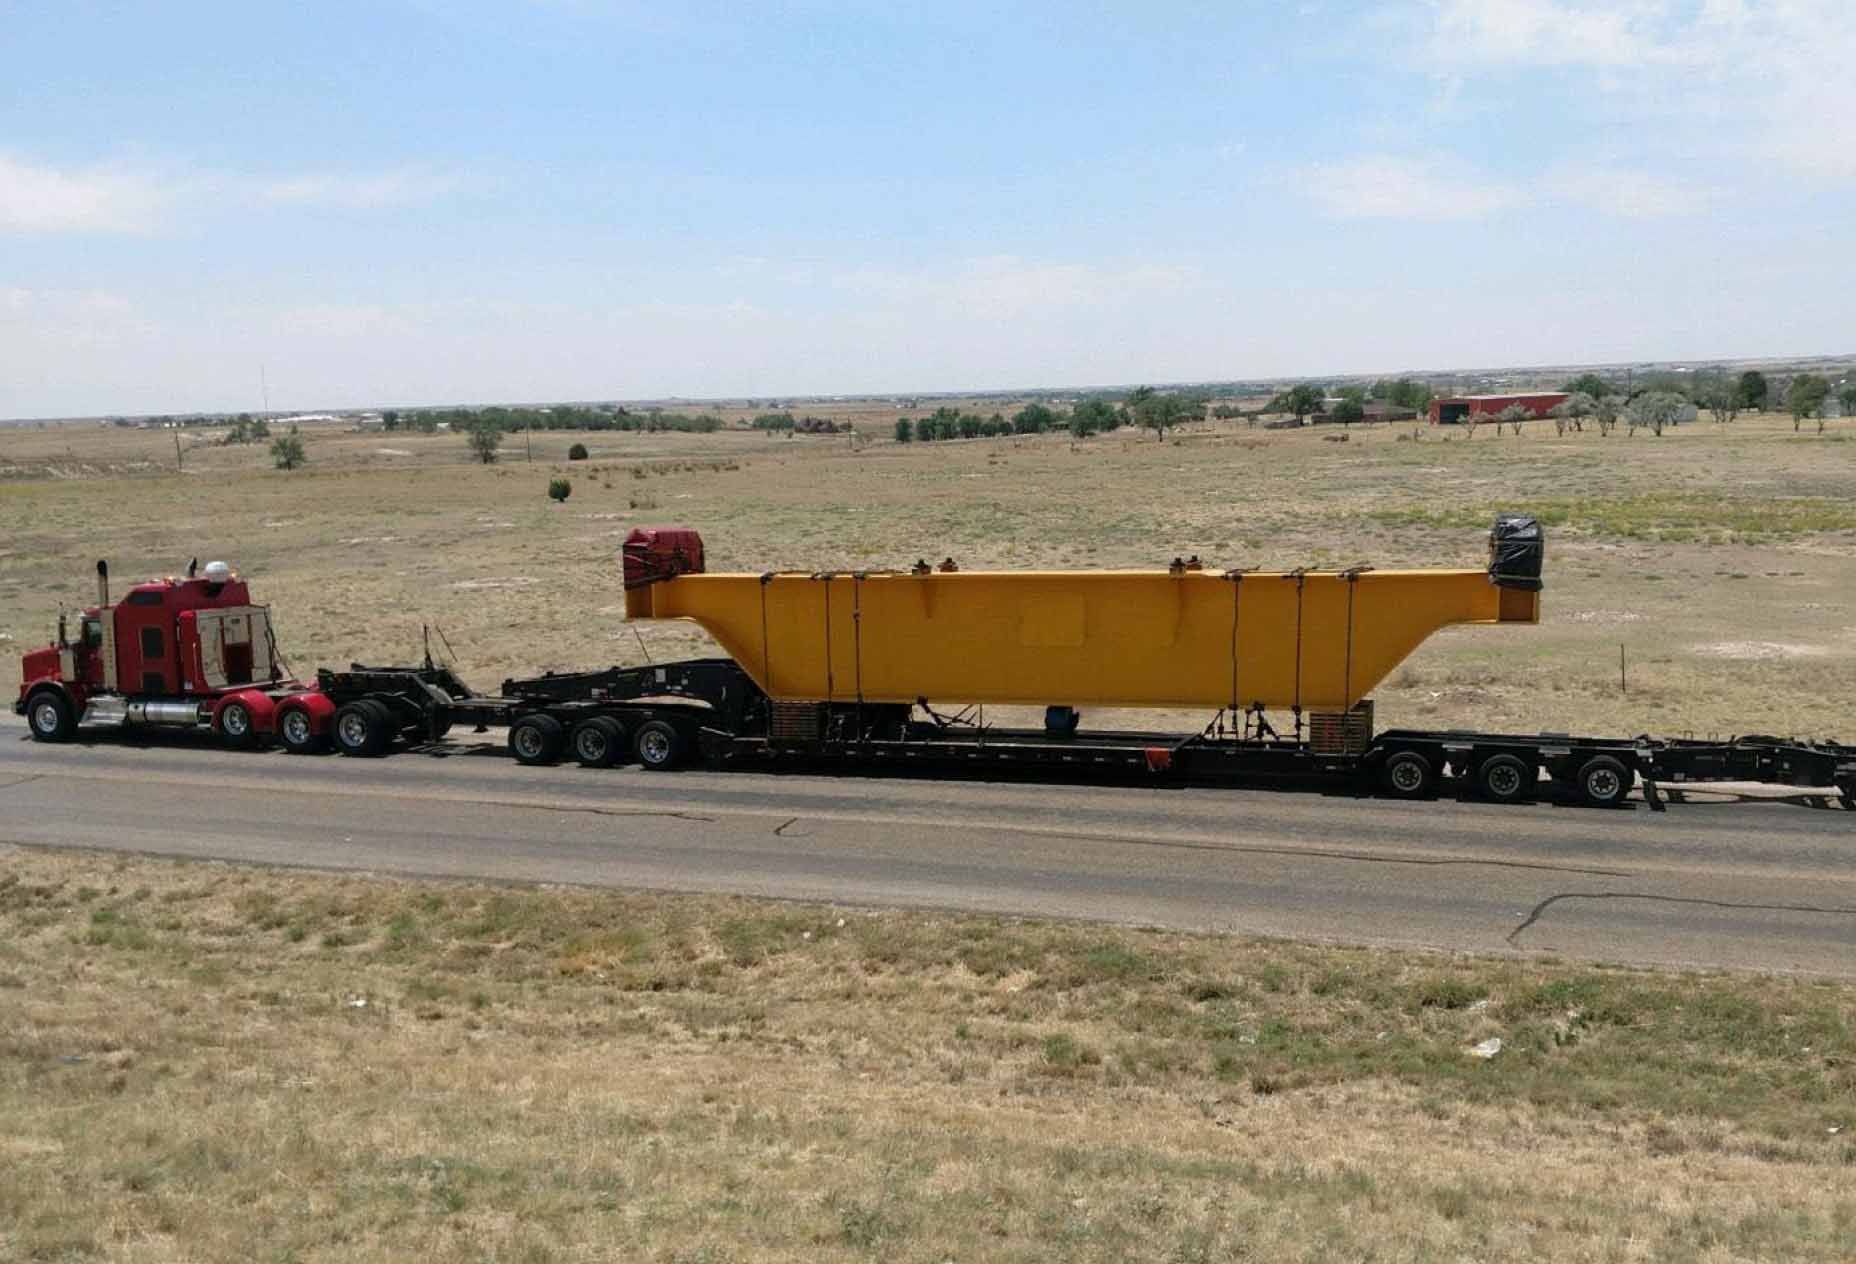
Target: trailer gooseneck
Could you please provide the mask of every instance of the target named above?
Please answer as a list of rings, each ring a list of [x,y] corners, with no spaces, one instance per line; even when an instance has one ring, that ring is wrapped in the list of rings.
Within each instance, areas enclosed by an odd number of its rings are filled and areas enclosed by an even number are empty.
[[[288,750],[377,757],[401,741],[437,741],[456,725],[507,729],[509,750],[520,762],[670,768],[695,758],[726,766],[898,769],[1155,778],[1214,784],[1273,779],[1325,780],[1410,800],[1450,791],[1506,804],[1547,796],[1598,807],[1621,805],[1640,778],[1652,808],[1661,807],[1658,785],[1752,780],[1815,788],[1856,808],[1856,747],[1758,736],[1706,742],[1374,728],[1370,690],[1434,630],[1455,623],[1528,624],[1539,620],[1544,538],[1534,519],[1504,515],[1491,533],[1488,566],[1471,570],[1210,571],[1184,560],[1158,571],[987,573],[917,565],[909,570],[708,575],[700,536],[682,528],[637,529],[621,555],[629,617],[690,619],[709,629],[730,656],[506,680],[496,696],[478,695],[451,668],[435,663],[320,670],[312,687],[287,678],[272,647],[262,674],[246,654],[229,682],[223,672],[134,695],[93,656],[64,643],[31,656],[17,707],[42,741],[69,736],[77,721],[139,723],[167,711],[243,745],[274,735]],[[216,626],[212,605],[238,603],[237,633],[270,647],[268,615],[238,588],[177,588],[167,581],[177,642],[198,649],[201,621]],[[1202,706],[1216,712],[1200,732],[1081,730],[1077,708]],[[1045,706],[1042,728],[1004,728],[984,721],[986,704]]]

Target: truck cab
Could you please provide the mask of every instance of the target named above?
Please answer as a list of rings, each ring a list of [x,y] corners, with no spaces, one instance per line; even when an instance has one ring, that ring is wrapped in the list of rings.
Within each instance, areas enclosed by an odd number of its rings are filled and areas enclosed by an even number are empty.
[[[69,618],[60,617],[57,641],[22,657],[22,685],[13,709],[28,718],[34,738],[47,741],[67,740],[81,723],[186,727],[209,725],[234,744],[252,743],[268,732],[277,699],[301,688],[286,672],[278,656],[267,608],[252,603],[247,585],[223,562],[211,562],[200,572],[133,585],[118,603],[109,600],[107,563],[98,562],[98,604],[79,613],[74,637]]]

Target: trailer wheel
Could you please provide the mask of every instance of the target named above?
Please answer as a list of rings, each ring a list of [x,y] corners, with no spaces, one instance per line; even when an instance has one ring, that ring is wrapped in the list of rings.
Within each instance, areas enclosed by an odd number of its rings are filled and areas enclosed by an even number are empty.
[[[313,723],[306,709],[299,706],[285,709],[278,719],[277,728],[280,739],[287,750],[294,754],[315,754],[323,750],[327,739],[315,733]]]
[[[337,749],[344,755],[355,757],[377,757],[385,752],[391,737],[388,714],[383,706],[371,700],[363,699],[342,706],[336,713],[332,727],[332,735]]]
[[[1477,786],[1484,798],[1497,803],[1517,803],[1526,801],[1538,777],[1532,765],[1512,754],[1495,754],[1483,760],[1477,769],[1476,778]]]
[[[634,750],[641,765],[646,769],[663,770],[674,767],[682,758],[684,741],[675,726],[664,720],[650,720],[639,726],[634,739]]]
[[[611,766],[621,758],[625,750],[625,733],[622,725],[614,718],[603,716],[596,716],[583,721],[572,730],[569,745],[575,758],[583,767],[596,768]]]
[[[519,719],[509,728],[508,745],[515,758],[523,764],[540,765],[553,763],[560,755],[564,742],[563,728],[558,721],[546,714],[534,714]]]
[[[1380,769],[1380,782],[1390,796],[1403,799],[1420,799],[1430,797],[1436,788],[1437,770],[1429,758],[1416,750],[1398,750],[1389,755]]]
[[[1598,755],[1587,761],[1577,775],[1576,788],[1581,799],[1586,805],[1596,807],[1617,807],[1624,803],[1634,782],[1634,774],[1617,758],[1607,755]]]
[[[32,735],[35,740],[45,742],[61,742],[70,740],[77,728],[76,717],[68,700],[54,689],[46,689],[32,698],[27,707]]]

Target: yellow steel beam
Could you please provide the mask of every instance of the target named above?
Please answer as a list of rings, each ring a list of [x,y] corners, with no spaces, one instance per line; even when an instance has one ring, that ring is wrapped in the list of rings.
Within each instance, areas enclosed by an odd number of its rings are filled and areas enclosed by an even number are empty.
[[[1483,569],[1226,574],[1200,571],[686,574],[627,591],[629,618],[694,620],[776,700],[1093,705],[1103,707],[1300,707],[1305,710],[1345,710],[1364,697],[1434,631],[1451,624],[1538,622],[1539,592],[1497,586]]]

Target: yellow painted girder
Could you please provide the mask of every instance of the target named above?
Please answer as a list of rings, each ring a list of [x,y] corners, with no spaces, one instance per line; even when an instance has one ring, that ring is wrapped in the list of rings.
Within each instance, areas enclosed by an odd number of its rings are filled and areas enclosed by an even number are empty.
[[[698,622],[775,700],[1026,704],[1113,707],[1301,707],[1306,710],[1344,710],[1364,697],[1434,631],[1456,623],[1538,622],[1539,593],[1496,586],[1484,570],[1367,571],[1363,573],[1057,572],[686,574],[627,592],[628,617]]]

